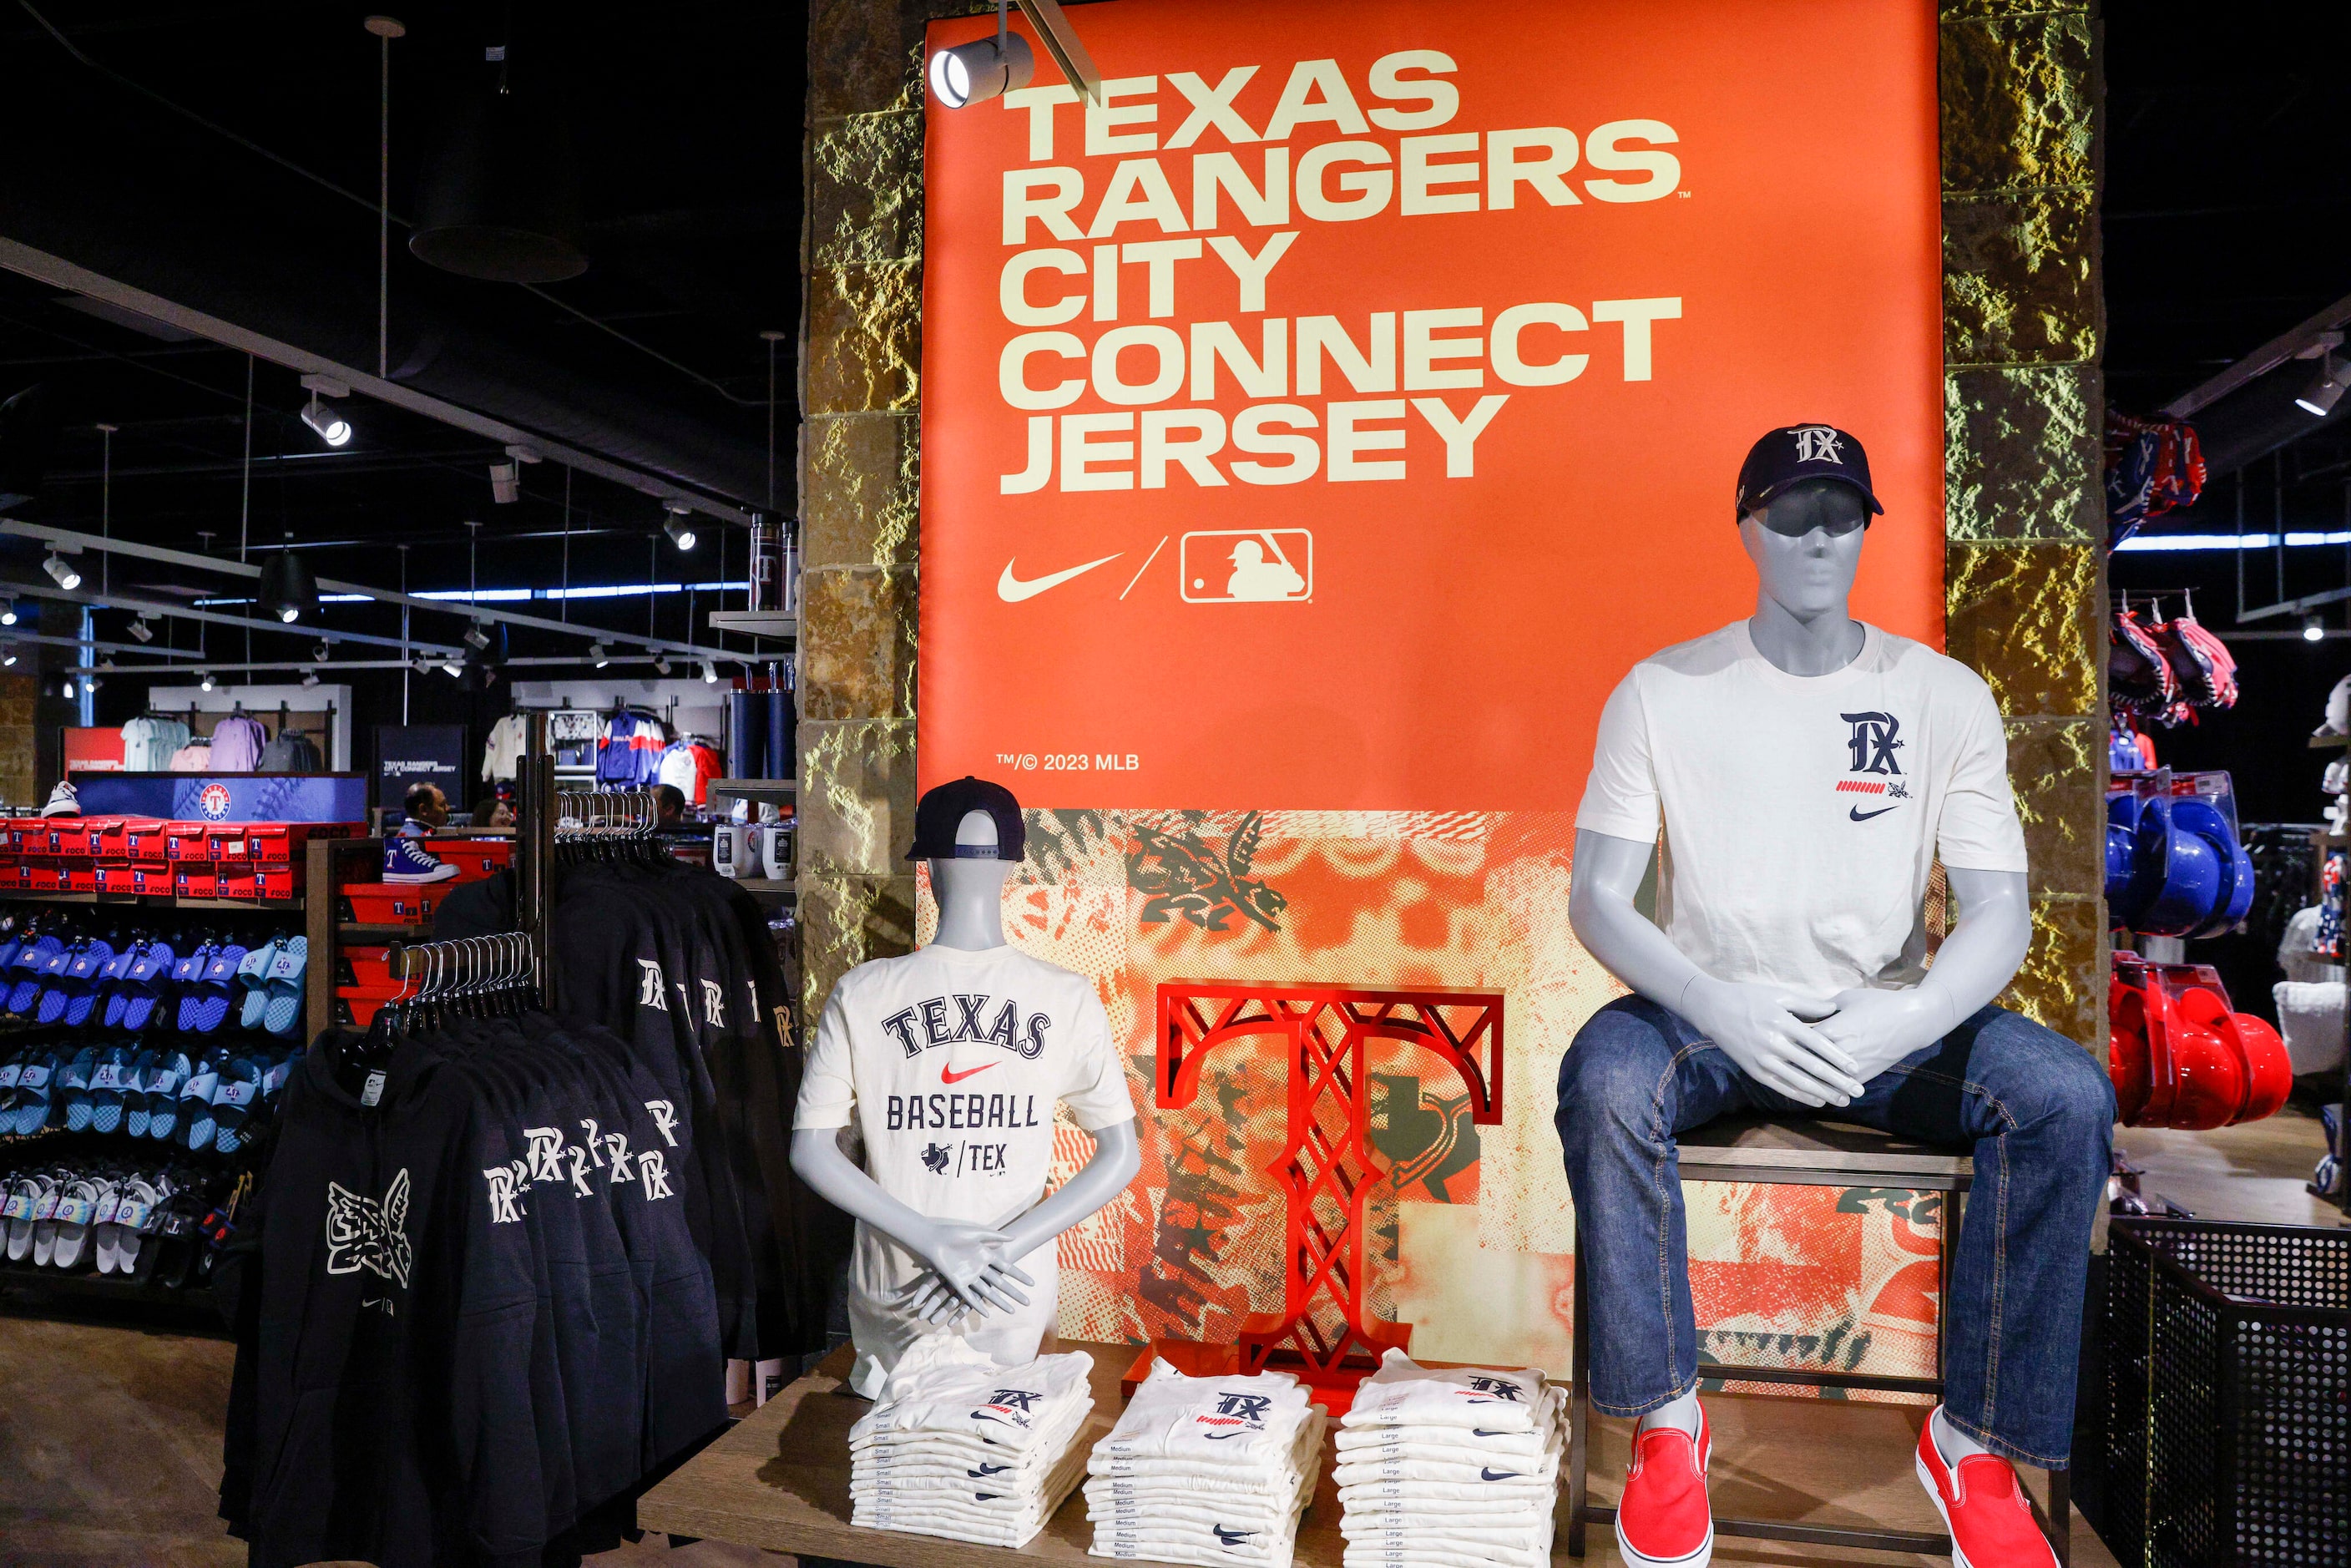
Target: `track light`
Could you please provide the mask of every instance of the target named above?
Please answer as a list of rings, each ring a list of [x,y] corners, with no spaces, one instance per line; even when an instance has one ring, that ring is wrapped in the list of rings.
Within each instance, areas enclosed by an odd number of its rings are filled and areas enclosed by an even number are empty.
[[[416,658],[414,667],[418,674],[430,674],[436,666],[436,663],[429,654]]]
[[[510,461],[506,463],[488,465],[494,502],[497,504],[513,504],[519,500],[518,464]]]
[[[83,580],[80,573],[73,565],[53,550],[42,562],[44,570],[61,589],[70,591],[78,588]]]
[[[657,672],[664,677],[672,674],[672,664],[665,653],[656,652],[653,662]]]
[[[713,660],[705,658],[700,661],[702,678],[705,684],[716,684],[718,679],[718,674]]]
[[[73,700],[77,695],[77,688],[75,681],[69,677],[63,680],[61,684],[61,695],[68,700]]]
[[[305,666],[301,672],[301,685],[306,688],[318,686],[320,683],[320,678],[316,669]]]
[[[300,556],[288,548],[273,556],[262,570],[258,584],[257,600],[265,608],[276,613],[281,622],[289,624],[308,614],[316,615],[319,603],[315,578]]]
[[[217,684],[215,677],[209,670],[200,670],[198,674],[200,689],[208,693],[216,689]]]
[[[440,666],[443,672],[453,678],[463,678],[465,666],[460,661],[450,659],[443,662]]]
[[[670,515],[664,524],[664,530],[680,551],[690,551],[695,548],[697,536],[689,519],[689,514],[684,509],[674,506],[669,508]]]
[[[134,620],[129,629],[131,636],[141,644],[152,642],[153,632],[149,617],[142,614]]]
[[[102,683],[97,675],[94,674],[85,677],[84,689],[88,694],[94,694],[101,688]]]
[[[0,649],[0,667],[13,667],[18,661],[18,655],[13,647]]]
[[[97,668],[108,672],[113,672],[118,668],[110,653],[102,656]]]
[[[329,447],[339,448],[348,444],[352,436],[352,428],[348,420],[324,404],[314,391],[309,401],[301,412],[300,418]]]
[[[997,36],[936,52],[929,62],[928,78],[933,94],[946,108],[956,109],[1000,96],[1004,91],[1027,86],[1034,74],[1034,55],[1025,37],[1007,31],[1000,8]]]
[[[595,668],[607,667],[611,661],[611,656],[604,644],[600,642],[591,643],[589,653]]]
[[[0,601],[0,626],[15,626],[20,622],[20,612],[17,603],[13,600]]]
[[[2323,354],[2321,374],[2295,401],[2297,406],[2314,416],[2324,417],[2331,412],[2342,396],[2347,382],[2351,382],[2351,366],[2338,361],[2331,351]]]
[[[2324,640],[2325,632],[2322,618],[2318,615],[2314,614],[2305,617],[2303,623],[2302,635],[2305,641],[2315,643]]]
[[[487,649],[490,640],[478,621],[468,627],[464,635],[465,642],[477,651]]]
[[[314,645],[313,653],[315,661],[321,663],[328,662],[331,656],[330,644],[323,639]]]

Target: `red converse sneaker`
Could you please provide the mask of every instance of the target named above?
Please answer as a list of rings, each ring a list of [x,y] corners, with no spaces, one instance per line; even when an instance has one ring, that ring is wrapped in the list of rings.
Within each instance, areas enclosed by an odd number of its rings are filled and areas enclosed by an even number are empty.
[[[2033,1515],[2016,1472],[2007,1460],[1990,1454],[1970,1456],[1948,1468],[1933,1440],[1931,1416],[1921,1431],[1916,1462],[1919,1481],[1933,1499],[1952,1537],[1954,1568],[2055,1568],[2056,1557]]]
[[[1715,1537],[1707,1491],[1706,1473],[1710,1453],[1710,1432],[1701,1406],[1697,1438],[1675,1427],[1659,1427],[1635,1433],[1633,1458],[1615,1521],[1615,1531],[1624,1562],[1644,1568],[1708,1568]]]

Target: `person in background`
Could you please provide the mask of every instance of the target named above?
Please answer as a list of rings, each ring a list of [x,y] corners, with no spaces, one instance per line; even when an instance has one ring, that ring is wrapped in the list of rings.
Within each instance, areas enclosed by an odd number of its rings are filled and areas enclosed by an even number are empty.
[[[516,825],[516,817],[511,806],[503,799],[498,799],[492,807],[483,826],[493,828],[510,828]]]
[[[420,782],[410,787],[405,795],[403,804],[406,820],[400,830],[404,836],[427,837],[433,830],[446,825],[450,815],[445,796],[438,786],[426,782]]]
[[[685,798],[682,790],[672,785],[659,783],[653,790],[656,810],[655,830],[679,829],[687,825],[683,815],[685,805]]]

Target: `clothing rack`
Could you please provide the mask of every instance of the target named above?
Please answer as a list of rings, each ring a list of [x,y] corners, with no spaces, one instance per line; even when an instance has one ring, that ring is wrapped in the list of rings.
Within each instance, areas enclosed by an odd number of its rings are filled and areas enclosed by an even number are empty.
[[[560,791],[556,794],[556,839],[562,843],[650,836],[658,819],[658,810],[652,791]]]
[[[391,951],[388,969],[402,982],[402,991],[389,1006],[477,997],[493,991],[538,990],[539,969],[536,953],[528,934],[508,933],[397,946]]]

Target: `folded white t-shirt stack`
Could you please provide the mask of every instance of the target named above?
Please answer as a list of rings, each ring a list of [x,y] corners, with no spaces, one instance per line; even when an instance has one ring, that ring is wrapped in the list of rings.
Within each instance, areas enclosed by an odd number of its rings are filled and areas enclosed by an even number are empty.
[[[1092,1447],[1084,1490],[1095,1534],[1091,1553],[1105,1557],[1251,1568],[1290,1568],[1298,1524],[1319,1481],[1327,1415],[1287,1373],[1193,1378],[1157,1360],[1113,1431]]]
[[[1081,1353],[1041,1356],[1023,1366],[1003,1367],[957,1336],[941,1333],[917,1343],[896,1363],[874,1407],[851,1429],[852,1524],[1017,1548],[1036,1535],[1083,1474],[1076,1440],[1092,1409],[1092,1358]]]
[[[1377,1372],[1362,1385],[1336,1437],[1338,1494],[1342,1506],[1343,1568],[1547,1568],[1566,1424],[1565,1389],[1551,1385],[1541,1371],[1422,1367],[1400,1351],[1389,1350]]]

